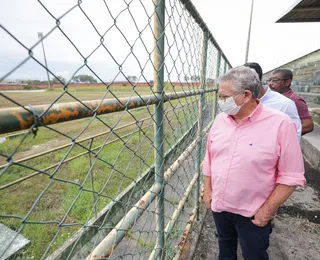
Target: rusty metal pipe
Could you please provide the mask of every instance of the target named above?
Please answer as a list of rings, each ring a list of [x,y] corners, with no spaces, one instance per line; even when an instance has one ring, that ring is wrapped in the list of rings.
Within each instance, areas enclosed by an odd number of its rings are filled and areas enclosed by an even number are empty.
[[[23,158],[19,160],[15,161],[15,163],[19,163],[37,157],[65,148],[73,144],[71,143],[50,150],[27,157]],[[37,171],[36,172],[12,182],[9,183],[2,186],[0,186],[0,190],[2,190],[9,187],[31,178],[40,174],[41,172]],[[69,158],[65,160],[62,164],[73,160],[89,153],[89,151],[88,151],[81,153]],[[111,132],[109,131],[106,132],[100,133],[95,135],[78,141],[78,143],[89,140],[93,138],[106,134]],[[136,122],[132,122],[134,123],[127,124],[114,129],[115,130],[119,130],[126,127],[136,124]],[[51,169],[59,165],[59,163],[50,166],[42,170],[42,171],[46,171]],[[119,138],[117,138],[113,140],[106,143],[105,145],[107,145],[119,140]],[[135,132],[140,131],[138,130],[131,132],[123,136],[120,137],[123,138]],[[90,150],[93,151],[102,147],[102,145],[100,145]],[[138,121],[143,122],[147,120],[150,120],[152,118],[145,118]],[[0,170],[1,169],[8,166],[10,164],[5,164],[0,166]],[[173,109],[169,110],[167,110],[166,113],[173,111]],[[144,129],[148,127],[149,126],[145,126],[140,129]],[[179,109],[183,106],[179,106],[178,109]]]
[[[153,201],[162,189],[162,185],[155,183],[149,190],[122,219],[117,225],[100,243],[86,259],[89,260],[107,258],[110,256],[114,249],[126,234],[130,230],[132,226],[137,220]]]
[[[29,156],[13,161],[16,163],[20,163],[29,160],[48,154],[52,152],[55,152],[62,149],[66,148],[72,145],[74,143],[69,143],[64,145],[39,153]],[[92,136],[87,137],[83,139],[81,139],[76,143],[81,143],[88,140],[102,136],[111,132],[111,130],[108,131],[96,134]],[[134,122],[117,127],[113,129],[113,133],[114,132],[133,125],[136,125],[137,122],[135,120]],[[139,122],[142,122],[153,119],[150,117],[146,117],[144,118],[139,120]],[[0,164],[0,169],[5,168],[9,163],[1,165]],[[177,110],[181,109],[182,106],[180,104],[175,110]],[[174,110],[174,109],[169,109],[171,110],[168,110],[164,113],[168,113]]]
[[[55,104],[48,109],[49,105],[45,105],[33,106],[31,110],[35,113],[31,113],[22,107],[9,108],[0,110],[0,134],[12,132],[20,130],[28,129],[36,123],[37,126],[54,124],[93,116],[94,114],[99,115],[117,112],[120,111],[133,109],[149,105],[159,104],[159,99],[155,96],[144,96],[140,97],[136,97],[116,99],[108,99],[102,102],[98,100],[78,102]],[[204,90],[195,90],[197,91],[179,92],[164,95],[163,102],[167,102],[173,100],[201,94]],[[209,89],[205,92],[212,92],[216,89]],[[35,115],[40,118],[35,120],[34,116]]]
[[[106,258],[110,256],[114,249],[120,242],[126,234],[131,228],[133,224],[137,221],[144,211],[152,202],[162,189],[162,185],[155,183],[150,189],[139,201],[123,218],[117,225],[99,244],[93,251],[86,259],[90,260],[102,258]],[[164,180],[167,181],[171,178],[175,171],[180,167],[181,163],[188,155],[196,145],[197,139],[191,143],[186,151],[182,154],[179,157],[175,162],[164,174]],[[208,127],[203,130],[205,134],[210,128],[213,122],[211,122]],[[194,216],[197,211],[194,211]],[[142,206],[138,206],[142,203]]]
[[[61,163],[57,163],[52,165],[51,165],[40,171],[37,171],[31,174],[17,180],[9,183],[2,186],[0,186],[0,191],[4,189],[14,185],[31,178],[36,176],[43,172],[47,171],[53,168],[58,166]],[[89,153],[89,151],[85,151],[85,152],[78,154],[67,159],[62,162],[61,164],[63,164],[73,160]],[[119,138],[115,138],[115,139],[110,141],[105,144],[104,145],[105,146],[113,143],[121,139]],[[123,136],[120,137],[122,138],[126,137],[128,136],[135,132],[138,132],[138,130],[131,132]],[[96,150],[102,147],[103,145],[100,145],[96,147],[90,150],[92,151]],[[149,126],[146,126],[141,129],[147,128]]]
[[[69,143],[64,145],[45,151],[40,153],[34,154],[30,156],[19,159],[14,161],[15,163],[19,163],[36,158],[47,154],[53,152],[55,152],[68,147],[72,145],[74,143]],[[106,134],[110,133],[112,131],[108,130],[110,131],[103,132],[83,139],[81,139],[76,143],[81,143],[85,141],[99,137]],[[126,124],[119,127],[113,129],[113,132],[136,124],[136,122],[134,122],[132,123]],[[140,122],[148,120],[152,120],[151,119],[149,116],[148,118],[141,119]],[[9,163],[1,165],[0,164],[0,169],[1,169],[7,166]]]
[[[167,225],[165,229],[165,239],[167,239],[173,227],[178,219],[183,208],[195,184],[198,179],[199,175],[198,171],[194,176],[188,187],[183,196],[182,200],[180,201],[178,206],[174,212],[169,223]],[[159,254],[157,250],[156,251],[156,246],[155,246],[149,258],[149,260],[156,259],[158,258]],[[196,209],[198,207],[197,205]]]
[[[178,249],[176,254],[173,259],[174,260],[179,260],[183,251],[183,249],[187,241],[187,238],[193,223],[195,221],[198,209],[199,208],[195,208],[192,212],[186,226],[185,231],[184,231],[180,241],[178,245]],[[200,195],[199,204],[200,204],[203,198],[203,188],[202,191]]]

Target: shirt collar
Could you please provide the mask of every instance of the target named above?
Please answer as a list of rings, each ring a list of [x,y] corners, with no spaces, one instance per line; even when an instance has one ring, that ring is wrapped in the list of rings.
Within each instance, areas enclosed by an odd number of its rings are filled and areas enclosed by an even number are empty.
[[[293,94],[294,93],[292,89],[290,87],[288,90],[282,93],[283,95],[287,97]]]
[[[261,87],[265,88],[263,89],[266,89],[266,91],[264,95],[260,98],[261,102],[266,101],[269,94],[270,94],[271,88],[270,90],[269,86],[265,85]]]
[[[256,119],[261,112],[262,110],[262,102],[261,104],[260,100],[256,100],[256,101],[258,105],[255,109],[248,117],[248,119],[252,122]]]

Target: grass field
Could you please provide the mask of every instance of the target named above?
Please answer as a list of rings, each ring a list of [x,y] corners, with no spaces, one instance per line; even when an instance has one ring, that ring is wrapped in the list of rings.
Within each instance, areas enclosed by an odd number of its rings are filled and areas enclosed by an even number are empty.
[[[141,95],[149,95],[152,93],[150,89],[151,88],[138,86],[133,91],[133,88],[128,86],[111,86],[110,91],[106,91],[106,88],[100,87],[73,87],[68,89],[68,93],[64,93],[63,96],[55,103],[77,102],[74,97],[82,101],[92,100],[111,99],[115,96],[120,97],[127,97]],[[47,90],[43,92],[22,92],[16,91],[12,92],[2,91],[3,94],[19,103],[24,106],[30,105],[34,106],[39,105],[51,104],[65,91],[61,88],[56,88],[52,90]],[[0,108],[14,107],[17,105],[0,95]],[[174,91],[182,91],[183,89],[187,91],[189,89],[186,87],[176,87]],[[167,92],[169,93],[173,91],[173,89],[168,87]],[[67,94],[70,93],[71,95]]]
[[[31,133],[22,143],[23,135],[9,139],[0,145],[0,165],[5,165],[7,157],[13,152],[15,148],[20,147],[13,157],[14,161],[66,144],[71,144],[73,139],[78,141],[98,133],[102,133],[120,126],[135,122],[135,119],[150,118],[142,123],[143,132],[132,132],[138,128],[134,125],[93,139],[82,142],[83,148],[79,145],[71,145],[57,151],[30,159],[22,163],[25,167],[15,165],[10,167],[0,175],[0,222],[15,230],[22,228],[21,233],[31,241],[31,245],[22,252],[21,259],[40,259],[48,247],[48,255],[64,243],[71,236],[83,226],[85,222],[106,206],[109,202],[143,172],[151,166],[154,160],[153,147],[154,124],[149,115],[154,109],[144,107],[137,109],[99,116],[100,120],[94,119],[89,126],[90,118],[57,124],[50,126],[56,131],[41,127],[35,138]],[[188,130],[197,119],[197,97],[190,97],[165,103],[166,116],[165,123],[165,132],[166,136],[165,147],[166,151]],[[38,93],[6,93],[9,97],[26,105],[48,104],[60,94],[61,89],[56,90]],[[71,88],[70,92],[82,100],[99,99],[104,95],[104,90],[99,88],[81,88],[81,90]],[[52,165],[57,165],[51,169],[45,170],[46,174],[40,174],[9,187],[3,188],[8,184],[33,173],[37,170],[43,170]],[[126,97],[132,93],[124,87],[113,91],[118,96]],[[97,156],[86,154],[71,160],[71,157],[87,151],[90,145]],[[138,89],[139,95],[149,95],[150,89]],[[108,145],[104,144],[125,135],[122,139]],[[67,102],[74,100],[69,96],[59,101]],[[62,159],[71,161],[60,164]],[[100,194],[93,195],[92,190]],[[94,210],[94,201],[98,201]],[[50,242],[55,240],[49,248]],[[59,228],[59,223],[64,225]]]

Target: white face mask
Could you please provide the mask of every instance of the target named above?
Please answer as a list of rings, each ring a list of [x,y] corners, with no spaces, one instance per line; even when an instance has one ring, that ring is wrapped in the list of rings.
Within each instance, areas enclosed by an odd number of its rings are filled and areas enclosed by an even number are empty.
[[[222,111],[229,115],[236,115],[238,113],[242,106],[243,105],[239,106],[235,103],[234,97],[230,97],[229,97],[224,100],[219,100],[218,103],[219,106]],[[241,94],[238,94],[236,97]]]

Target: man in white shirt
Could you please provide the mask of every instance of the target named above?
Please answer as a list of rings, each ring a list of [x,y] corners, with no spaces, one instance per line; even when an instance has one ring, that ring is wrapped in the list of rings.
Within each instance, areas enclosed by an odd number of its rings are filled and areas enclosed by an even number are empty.
[[[300,141],[301,135],[301,130],[302,130],[300,118],[295,103],[290,99],[284,96],[277,92],[273,91],[266,85],[264,85],[261,89],[260,91],[259,98],[262,103],[264,106],[278,110],[286,114],[293,120],[296,125],[297,131],[297,135],[298,141]],[[259,64],[258,63],[250,62],[252,63],[247,63],[243,65],[245,66],[254,69],[257,73],[259,77],[259,78],[261,82],[262,76],[262,70]]]

